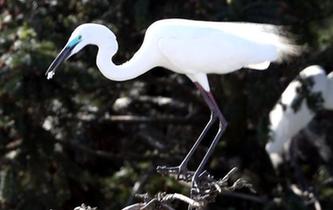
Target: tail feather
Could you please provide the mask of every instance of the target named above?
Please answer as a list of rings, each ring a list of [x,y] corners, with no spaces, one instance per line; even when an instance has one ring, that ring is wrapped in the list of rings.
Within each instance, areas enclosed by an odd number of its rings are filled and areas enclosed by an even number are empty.
[[[279,36],[279,39],[276,45],[278,48],[278,50],[279,56],[277,61],[279,62],[280,61],[285,60],[293,56],[296,56],[300,54],[302,50],[302,48],[298,45],[294,44],[291,40],[286,37],[282,36]]]
[[[263,43],[272,44],[277,47],[278,52],[278,56],[275,62],[280,62],[290,57],[299,55],[303,48],[295,44],[292,38],[292,34],[287,32],[286,27],[274,25],[267,24],[253,23],[242,23],[224,22],[222,25],[224,30],[237,35],[238,36],[242,36],[243,38],[252,40],[256,42]]]
[[[270,38],[270,42],[271,42],[277,47],[278,51],[278,57],[277,62],[280,62],[289,58],[290,57],[299,55],[302,51],[302,47],[296,44],[292,38],[292,34],[288,33],[284,26],[266,25],[265,23],[263,26],[263,31],[264,33],[268,33]]]

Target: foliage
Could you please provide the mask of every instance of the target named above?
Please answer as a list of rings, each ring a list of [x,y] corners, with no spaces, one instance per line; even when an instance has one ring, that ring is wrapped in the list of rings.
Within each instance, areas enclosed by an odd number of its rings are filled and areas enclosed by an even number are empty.
[[[267,116],[284,88],[303,67],[314,63],[328,67],[332,67],[333,35],[333,2],[328,0],[284,0],[280,1],[218,0],[161,1],[145,0],[98,0],[92,1],[62,0],[0,0],[0,197],[0,209],[13,210],[71,209],[83,202],[101,209],[118,209],[133,202],[133,186],[141,184],[137,193],[148,191],[153,194],[160,191],[188,193],[188,189],[169,178],[159,176],[154,170],[157,165],[176,165],[184,156],[208,119],[209,112],[194,86],[182,75],[176,75],[159,67],[135,80],[121,83],[112,82],[102,77],[95,67],[96,48],[90,47],[62,66],[55,78],[50,81],[46,80],[44,74],[49,64],[63,46],[73,29],[83,22],[94,22],[106,24],[117,34],[120,50],[114,60],[117,64],[129,59],[139,47],[146,27],[154,21],[162,18],[177,17],[207,20],[243,21],[264,22],[285,25],[295,34],[298,42],[307,46],[307,51],[301,57],[286,64],[275,65],[267,72],[242,71],[222,76],[210,76],[213,91],[230,124],[210,163],[209,170],[217,177],[222,177],[234,166],[240,167],[242,173],[254,184],[258,196],[264,195],[265,199],[260,203],[228,196],[220,197],[209,209],[314,209],[290,190],[290,185],[298,182],[288,163],[282,173],[275,173],[265,152],[264,145],[267,141]],[[332,166],[313,152],[300,157],[302,169],[308,182],[318,191],[318,197],[324,209],[332,209],[332,184],[327,182],[332,176]],[[327,134],[327,141],[332,140],[331,132],[333,125],[325,113],[315,121],[322,126],[321,133]],[[209,142],[207,141],[196,154],[191,164],[193,170],[201,159]]]
[[[298,96],[293,102],[291,106],[296,113],[299,109],[304,99],[305,100],[308,107],[315,112],[317,112],[323,109],[322,104],[324,101],[320,92],[315,92],[311,91],[312,88],[314,84],[313,78],[308,78],[304,79],[299,76],[295,79],[300,82],[301,86],[300,87],[296,89]]]

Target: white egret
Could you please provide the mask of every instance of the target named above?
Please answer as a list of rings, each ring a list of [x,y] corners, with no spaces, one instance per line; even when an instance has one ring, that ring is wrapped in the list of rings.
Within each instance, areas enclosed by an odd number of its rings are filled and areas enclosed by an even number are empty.
[[[272,110],[269,115],[270,121],[271,139],[266,145],[266,149],[271,159],[274,166],[277,166],[282,160],[281,156],[285,150],[289,147],[290,142],[294,136],[302,130],[316,115],[316,111],[310,108],[307,99],[302,96],[300,90],[302,88],[302,84],[299,79],[310,82],[307,88],[308,88],[309,94],[320,94],[318,95],[322,100],[322,109],[333,110],[333,71],[327,77],[324,70],[319,66],[314,65],[306,68],[299,73],[299,77],[291,82],[284,91],[279,101]],[[298,109],[294,107],[296,102],[303,98],[298,105]]]
[[[97,45],[98,51],[96,63],[102,74],[110,80],[119,81],[129,80],[138,77],[153,68],[159,66],[185,75],[195,83],[211,111],[210,119],[189,153],[178,167],[169,167],[160,168],[178,173],[178,178],[188,179],[187,163],[208,130],[215,121],[219,120],[219,129],[203,159],[192,177],[192,186],[196,186],[199,177],[206,163],[211,155],[226,127],[227,123],[210,91],[207,73],[223,74],[235,71],[243,67],[261,70],[268,68],[270,62],[284,60],[288,55],[297,53],[297,48],[284,37],[278,34],[278,27],[265,24],[245,23],[211,22],[180,19],[166,19],[155,22],[147,29],[142,46],[129,61],[118,66],[112,62],[112,57],[116,54],[118,47],[115,34],[105,26],[90,23],[81,25],[75,29],[66,45],[50,66],[47,72],[47,77],[51,79],[57,67],[63,61],[79,51],[88,44]]]

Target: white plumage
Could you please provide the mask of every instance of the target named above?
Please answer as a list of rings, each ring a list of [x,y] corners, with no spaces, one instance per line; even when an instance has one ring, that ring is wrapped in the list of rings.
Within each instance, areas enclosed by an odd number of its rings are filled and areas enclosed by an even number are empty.
[[[167,20],[158,22],[152,25],[147,31],[147,42],[149,38],[149,33],[158,38],[157,42],[158,50],[165,58],[165,67],[180,73],[190,74],[205,73],[210,73],[225,74],[239,69],[246,66],[253,66],[266,63],[265,67],[268,68],[267,63],[281,59],[286,54],[292,53],[294,49],[287,43],[285,39],[276,34],[273,26],[257,24],[243,23],[225,23],[196,21],[178,20]]]
[[[177,19],[167,19],[155,22],[147,29],[144,40],[140,48],[130,60],[120,65],[113,64],[112,59],[118,49],[116,37],[111,30],[104,26],[90,23],[81,25],[75,29],[65,47],[50,66],[47,73],[49,79],[53,76],[55,70],[61,62],[79,51],[88,44],[97,45],[98,51],[96,63],[101,73],[108,79],[118,81],[130,80],[141,75],[155,67],[160,66],[181,74],[185,74],[195,83],[211,111],[211,118],[188,154],[178,167],[159,167],[160,171],[176,173],[178,178],[188,180],[189,174],[187,169],[188,161],[207,132],[215,122],[219,120],[219,128],[207,152],[192,177],[192,190],[198,193],[206,191],[197,185],[197,181],[214,149],[227,126],[226,122],[210,90],[207,73],[223,74],[235,71],[243,67],[247,67],[260,70],[268,68],[270,62],[280,61],[289,55],[297,53],[297,47],[289,43],[287,39],[279,34],[279,28],[273,25],[249,23],[238,23],[212,22]]]
[[[266,145],[266,150],[272,158],[272,160],[279,159],[285,149],[289,146],[291,139],[313,119],[315,115],[315,111],[310,109],[306,99],[303,99],[298,110],[294,110],[292,106],[296,99],[300,97],[297,89],[302,87],[300,80],[293,80],[287,87],[281,96],[280,101],[269,114],[270,120],[271,140]],[[332,71],[327,77],[324,70],[319,66],[309,66],[300,72],[299,76],[303,80],[310,79],[313,81],[313,85],[310,90],[311,94],[319,93],[323,100],[322,105],[324,109],[333,109],[333,86]]]
[[[77,45],[70,54],[73,55],[85,46],[89,44],[97,45],[99,49],[97,57],[97,65],[104,76],[112,80],[120,81],[132,79],[140,75],[157,66],[161,66],[181,74],[185,74],[191,79],[201,84],[208,91],[209,87],[206,75],[208,73],[225,74],[239,69],[243,67],[247,67],[260,70],[268,68],[270,62],[279,61],[291,54],[297,53],[297,48],[293,45],[284,37],[279,35],[279,27],[266,24],[197,21],[180,19],[166,19],[155,22],[148,28],[142,45],[131,60],[121,65],[116,65],[111,62],[111,57],[118,51],[118,44],[116,40],[116,36],[106,27],[98,24],[84,24],[75,29],[68,42],[69,43],[78,36],[82,36],[82,40]]]

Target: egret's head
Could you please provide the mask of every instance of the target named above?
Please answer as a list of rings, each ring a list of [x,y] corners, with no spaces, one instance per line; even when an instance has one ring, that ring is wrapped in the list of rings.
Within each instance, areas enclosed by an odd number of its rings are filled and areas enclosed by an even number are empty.
[[[110,52],[111,55],[114,55],[118,49],[118,45],[116,39],[116,37],[110,29],[105,26],[98,24],[91,23],[87,23],[79,26],[74,30],[65,46],[51,64],[48,69],[46,73],[48,79],[52,78],[57,68],[61,63],[69,58],[78,52],[82,49],[87,45],[91,44],[92,45],[96,45],[100,48],[107,48]]]

